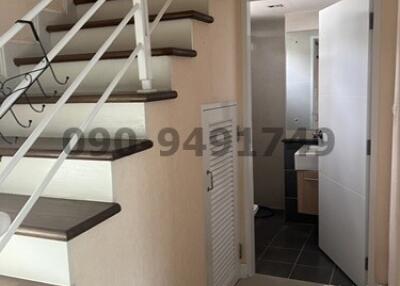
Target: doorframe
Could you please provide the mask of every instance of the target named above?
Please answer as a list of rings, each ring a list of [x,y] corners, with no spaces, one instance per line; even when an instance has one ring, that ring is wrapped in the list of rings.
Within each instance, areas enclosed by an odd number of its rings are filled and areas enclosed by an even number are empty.
[[[382,173],[389,167],[380,154],[387,154],[388,143],[384,141],[389,136],[386,123],[392,121],[392,113],[387,110],[391,108],[390,103],[394,96],[394,87],[395,77],[394,73],[396,61],[396,37],[397,29],[392,26],[391,21],[397,24],[397,0],[371,0],[374,16],[373,45],[371,67],[372,76],[371,85],[371,131],[372,151],[370,167],[369,214],[368,232],[369,258],[368,285],[373,286],[380,286],[375,281],[375,265],[376,255],[374,247],[375,214],[378,207],[376,197],[378,190],[388,182],[377,180]],[[252,277],[255,273],[255,251],[254,218],[253,210],[254,202],[253,158],[249,157],[244,159],[244,192],[243,215],[244,248],[245,257],[243,266],[242,277]],[[249,0],[242,0],[242,13],[243,77],[243,125],[252,128],[252,110],[251,73],[251,24]],[[389,54],[387,49],[388,45],[395,48]],[[388,69],[393,69],[393,74],[388,73]],[[390,27],[395,30],[390,30],[392,34],[387,33]],[[250,142],[252,147],[252,138]]]
[[[381,285],[376,282],[377,278],[381,284],[387,284],[384,277],[376,277],[376,265],[384,263],[384,255],[377,254],[374,246],[377,242],[375,233],[376,229],[375,225],[380,222],[375,221],[377,213],[387,206],[382,205],[382,199],[377,196],[378,192],[382,197],[389,196],[390,190],[391,158],[392,134],[392,109],[395,91],[395,83],[397,36],[397,23],[398,11],[397,6],[398,0],[371,0],[374,17],[374,23],[371,62],[371,104],[370,115],[371,129],[370,187],[369,198],[369,231],[368,235],[369,247],[368,251],[369,257],[368,285],[373,286]],[[381,213],[380,220],[385,219]]]
[[[243,254],[241,272],[241,277],[243,278],[250,277],[255,275],[256,258],[255,257],[255,239],[254,216],[254,189],[253,166],[253,156],[247,156],[243,158],[243,175],[242,218],[243,216],[242,225],[243,229],[241,230],[242,236]],[[250,0],[241,0],[241,4],[242,50],[243,50],[242,59],[243,103],[242,101],[243,109],[242,113],[243,115],[242,123],[244,128],[248,128],[252,131],[252,95],[251,72],[251,27],[250,4]],[[245,143],[247,146],[247,150],[253,151],[253,145],[252,132],[247,132],[250,134],[246,134]]]
[[[314,113],[316,106],[318,110],[319,95],[319,92],[315,93],[315,89],[314,87],[316,82],[315,73],[316,59],[315,54],[316,56],[316,50],[315,43],[318,42],[318,53],[319,51],[319,35],[317,36],[313,36],[310,38],[311,52],[312,55],[311,60],[311,76],[310,74],[311,80],[311,110],[310,121],[312,124],[312,129],[316,130],[319,127],[317,123],[318,123],[318,118],[316,118],[316,114],[315,111]],[[319,85],[319,75],[317,79],[318,87]],[[318,71],[319,73],[319,69],[318,67]]]

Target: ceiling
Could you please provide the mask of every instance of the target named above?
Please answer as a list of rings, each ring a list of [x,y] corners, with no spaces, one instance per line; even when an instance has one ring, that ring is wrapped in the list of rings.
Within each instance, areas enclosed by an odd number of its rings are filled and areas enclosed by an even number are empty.
[[[311,11],[320,10],[326,7],[339,1],[340,0],[251,0],[251,14],[252,18],[256,19],[263,18],[279,18],[283,16],[288,13],[304,11]],[[274,5],[278,5],[281,4],[285,6],[282,8],[270,8],[267,6]]]

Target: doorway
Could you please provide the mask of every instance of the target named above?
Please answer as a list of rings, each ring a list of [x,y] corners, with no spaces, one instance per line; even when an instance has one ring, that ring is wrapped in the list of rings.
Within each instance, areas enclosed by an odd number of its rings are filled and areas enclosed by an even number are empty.
[[[366,285],[367,230],[367,199],[360,199],[359,210],[347,204],[348,198],[342,197],[330,203],[334,189],[341,193],[340,188],[332,188],[332,182],[358,193],[347,182],[356,182],[366,195],[368,191],[368,163],[367,144],[369,131],[368,114],[369,82],[369,1],[359,0],[342,0],[323,5],[325,17],[319,18],[319,11],[313,16],[308,10],[283,12],[284,18],[272,17],[263,23],[265,29],[260,31],[260,12],[268,1],[256,1],[252,9],[257,18],[252,22],[253,106],[253,132],[255,152],[259,153],[259,147],[269,150],[268,156],[255,159],[255,203],[260,206],[255,218],[256,271],[262,274],[333,285]],[[337,172],[340,166],[351,166],[344,161],[352,156],[346,153],[343,138],[356,133],[354,142],[346,141],[357,149],[357,161],[360,166],[349,171]],[[324,158],[318,158],[317,165],[305,165],[303,156],[307,159],[310,154],[320,152],[318,145],[328,144],[334,134],[337,143]],[[346,94],[353,100],[356,93],[361,100],[355,104],[334,105],[336,89],[341,90],[340,98],[346,101]],[[342,52],[342,65],[330,58],[333,50]],[[350,81],[355,85],[351,87],[337,79],[349,79],[353,73],[363,77]],[[271,142],[273,137],[282,139],[274,148],[266,148],[265,142]],[[344,42],[333,38],[343,33],[349,36]],[[273,42],[276,49],[261,57]],[[349,240],[360,241],[359,245],[350,246],[351,242],[345,242],[345,237]],[[277,43],[284,41],[284,50],[276,50]],[[364,15],[351,22],[346,21],[356,14]],[[266,70],[266,74],[260,75],[262,62]],[[268,9],[293,9],[289,7],[271,7]],[[360,176],[356,177],[349,175],[354,171],[359,172]],[[260,44],[265,37],[267,45]],[[340,225],[346,227],[340,234]],[[342,27],[343,23],[347,23],[347,30]],[[266,131],[273,134],[266,137]],[[350,130],[345,136],[344,129]],[[359,53],[351,53],[352,48]],[[259,168],[263,164],[269,168]],[[354,48],[353,43],[361,44]],[[304,27],[298,28],[303,21]],[[330,211],[336,208],[338,213]],[[348,214],[347,220],[342,214]]]

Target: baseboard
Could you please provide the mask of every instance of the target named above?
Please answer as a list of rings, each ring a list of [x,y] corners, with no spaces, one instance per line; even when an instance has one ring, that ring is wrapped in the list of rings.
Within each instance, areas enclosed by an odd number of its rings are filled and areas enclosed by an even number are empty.
[[[248,265],[246,264],[241,264],[240,267],[240,276],[243,280],[244,279],[249,277]]]

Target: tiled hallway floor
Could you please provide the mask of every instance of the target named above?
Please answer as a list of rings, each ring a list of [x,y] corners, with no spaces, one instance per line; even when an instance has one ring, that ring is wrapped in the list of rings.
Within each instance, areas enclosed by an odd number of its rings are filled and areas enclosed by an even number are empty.
[[[350,286],[354,285],[351,281],[318,247],[318,231],[316,225],[308,224],[285,223],[283,212],[275,212],[275,216],[268,218],[256,218],[255,224],[256,234],[256,254],[257,260],[256,267],[257,273],[279,277],[331,285]]]
[[[236,286],[324,286],[323,284],[319,284],[315,283],[292,280],[275,277],[263,275],[255,275],[254,277],[246,279],[240,281]]]

